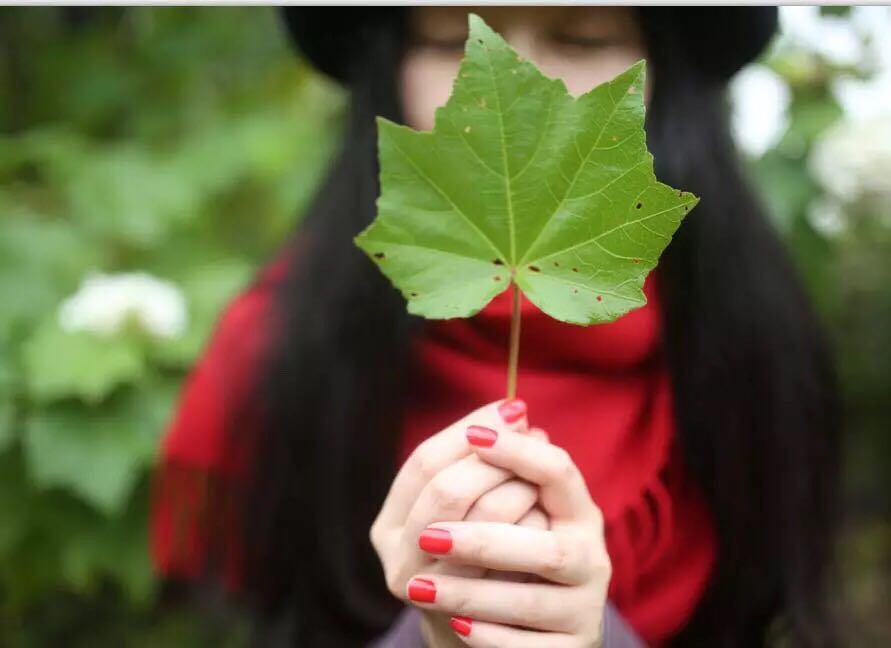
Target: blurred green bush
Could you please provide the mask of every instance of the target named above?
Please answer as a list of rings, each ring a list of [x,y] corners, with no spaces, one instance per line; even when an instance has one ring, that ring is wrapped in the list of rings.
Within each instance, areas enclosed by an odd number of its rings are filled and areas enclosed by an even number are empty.
[[[0,10],[0,466],[0,646],[158,646],[225,645],[213,624],[202,625],[188,610],[161,605],[147,555],[148,475],[182,379],[202,348],[220,310],[283,241],[313,189],[337,139],[344,97],[301,64],[289,49],[272,9],[258,8],[30,8]],[[889,599],[891,530],[887,523],[891,454],[891,202],[858,195],[837,196],[812,158],[827,141],[851,142],[853,135],[832,133],[848,119],[832,88],[839,77],[867,78],[877,72],[789,42],[775,48],[765,60],[788,100],[778,138],[750,159],[752,171],[829,327],[838,350],[847,408],[847,530],[842,548],[846,592],[856,617],[856,645],[878,645],[891,636],[881,608]],[[183,303],[182,321],[167,330],[140,317],[138,304],[131,319],[104,335],[74,330],[63,306],[74,293],[99,322],[108,314],[87,306],[85,277],[109,283],[119,273],[148,273],[133,285],[172,292],[163,317]]]
[[[287,43],[272,9],[83,9],[0,9],[0,396],[0,645],[95,645],[96,637],[106,637],[110,646],[136,642],[174,630],[178,641],[189,643],[179,614],[160,615],[153,609],[157,588],[147,554],[148,475],[181,381],[204,344],[222,307],[284,240],[313,189],[336,140],[342,96],[299,63]],[[169,283],[184,299],[188,325],[174,336],[161,336],[133,324],[105,337],[61,328],[59,306],[92,272],[113,273],[141,271]]]

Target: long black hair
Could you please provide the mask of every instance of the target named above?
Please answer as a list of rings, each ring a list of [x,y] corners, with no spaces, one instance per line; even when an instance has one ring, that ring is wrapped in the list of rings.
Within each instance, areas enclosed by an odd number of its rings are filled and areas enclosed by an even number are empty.
[[[654,73],[653,98],[648,114],[648,138],[660,179],[701,195],[701,204],[681,228],[659,265],[667,356],[675,392],[680,443],[691,470],[710,505],[719,540],[717,565],[708,592],[675,644],[689,646],[761,646],[777,631],[801,646],[831,645],[833,635],[824,601],[835,526],[838,451],[836,398],[832,366],[817,322],[786,254],[744,179],[725,124],[724,85],[697,72],[670,25],[662,24],[658,12],[640,11]],[[396,13],[363,36],[364,50],[349,70],[351,102],[343,146],[292,244],[290,272],[278,291],[269,329],[273,339],[253,403],[263,403],[263,432],[254,456],[252,489],[242,501],[245,586],[255,605],[263,644],[278,639],[297,646],[361,646],[385,629],[401,606],[388,593],[367,533],[393,478],[411,345],[424,324],[407,315],[402,298],[353,245],[352,238],[372,220],[378,189],[374,115],[400,120],[398,72],[405,31]]]

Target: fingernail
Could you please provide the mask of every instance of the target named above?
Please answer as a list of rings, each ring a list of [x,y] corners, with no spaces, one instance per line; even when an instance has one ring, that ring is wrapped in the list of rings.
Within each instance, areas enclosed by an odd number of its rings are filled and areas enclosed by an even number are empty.
[[[421,549],[426,552],[440,554],[448,553],[452,548],[453,543],[451,534],[448,530],[437,528],[426,528],[419,536],[418,542]]]
[[[430,579],[414,578],[408,583],[408,595],[411,600],[416,602],[431,603],[435,602],[436,594],[436,588],[434,583]]]
[[[472,629],[472,619],[468,617],[453,617],[449,619],[449,624],[456,633],[465,636],[469,636]]]
[[[495,442],[497,438],[497,432],[490,428],[474,425],[467,427],[466,436],[471,445],[483,447],[491,447]]]
[[[527,412],[527,405],[522,399],[512,399],[501,403],[498,407],[498,411],[502,419],[507,423],[515,423],[524,417]]]

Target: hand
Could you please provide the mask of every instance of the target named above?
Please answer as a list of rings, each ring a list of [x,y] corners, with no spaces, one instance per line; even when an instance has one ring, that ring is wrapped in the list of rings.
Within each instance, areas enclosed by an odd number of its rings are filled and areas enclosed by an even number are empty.
[[[465,430],[470,425],[486,426],[502,431],[545,438],[541,430],[527,431],[525,406],[521,401],[499,402],[481,408],[422,443],[408,459],[397,475],[381,510],[371,529],[371,540],[381,560],[389,589],[397,598],[406,599],[406,587],[409,577],[421,570],[432,572],[479,578],[485,576],[486,569],[436,561],[418,547],[419,534],[430,524],[444,520],[462,520],[514,523],[546,529],[548,521],[535,505],[538,495],[538,488],[515,477],[511,472],[480,460],[466,441]],[[429,611],[425,611],[425,631],[432,646],[460,644],[448,625],[448,617]],[[527,575],[513,575],[514,579],[525,579]]]
[[[539,487],[539,503],[550,520],[550,529],[525,528],[510,524],[460,520],[434,523],[426,533],[440,539],[431,553],[443,561],[495,570],[523,572],[539,576],[540,581],[523,583],[458,576],[430,571],[418,573],[408,584],[409,597],[419,608],[452,614],[452,628],[468,646],[483,648],[587,648],[600,645],[602,616],[611,569],[604,542],[602,515],[589,496],[583,477],[565,451],[542,440],[510,430],[470,429],[467,436],[477,456],[487,463],[509,471]]]

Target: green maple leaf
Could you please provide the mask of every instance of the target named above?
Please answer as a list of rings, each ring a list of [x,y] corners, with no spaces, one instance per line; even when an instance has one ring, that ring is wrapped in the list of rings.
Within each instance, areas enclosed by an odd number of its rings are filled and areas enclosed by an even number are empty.
[[[378,118],[381,183],[377,219],[355,240],[407,299],[409,312],[429,318],[469,317],[514,282],[536,306],[558,320],[584,325],[611,321],[647,302],[641,287],[685,215],[699,199],[657,181],[645,140],[643,98],[645,66],[643,60],[610,81],[574,100],[561,80],[546,78],[532,63],[523,60],[477,16],[470,15],[470,35],[450,99],[436,113],[434,130],[421,132]]]

